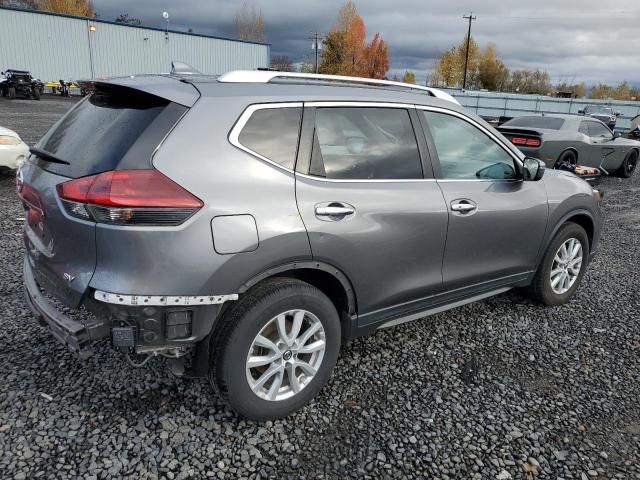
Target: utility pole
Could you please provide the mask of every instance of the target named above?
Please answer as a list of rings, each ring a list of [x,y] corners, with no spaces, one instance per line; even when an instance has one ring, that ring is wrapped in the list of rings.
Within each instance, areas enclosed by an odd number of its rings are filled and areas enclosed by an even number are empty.
[[[462,89],[464,90],[466,87],[467,74],[469,54],[470,41],[471,31],[471,27],[472,21],[478,17],[473,16],[472,11],[471,14],[467,16],[468,15],[463,15],[462,19],[468,19],[468,29],[466,49],[465,62],[464,67],[463,82]]]
[[[320,37],[318,32],[314,32],[314,36],[309,38],[313,40],[313,44],[312,45],[313,49],[315,52],[315,60],[314,69],[315,73],[318,73],[318,53],[320,48],[319,43],[319,39]]]

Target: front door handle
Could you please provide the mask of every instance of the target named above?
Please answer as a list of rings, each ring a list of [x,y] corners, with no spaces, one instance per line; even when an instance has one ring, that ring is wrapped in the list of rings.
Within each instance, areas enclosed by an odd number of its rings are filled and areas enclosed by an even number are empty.
[[[318,218],[322,220],[333,221],[341,220],[355,213],[355,208],[351,205],[340,202],[324,202],[326,203],[319,204],[315,206],[315,213]]]
[[[451,210],[455,213],[463,215],[468,215],[477,211],[477,204],[476,204],[470,200],[463,199],[461,200],[456,200],[451,203]]]

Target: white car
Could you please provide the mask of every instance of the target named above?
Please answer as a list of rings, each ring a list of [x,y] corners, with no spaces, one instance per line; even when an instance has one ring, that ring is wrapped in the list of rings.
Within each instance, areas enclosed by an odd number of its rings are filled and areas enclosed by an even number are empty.
[[[24,162],[29,153],[29,147],[22,141],[17,133],[9,129],[0,126],[0,172],[3,173],[10,170],[14,171]]]

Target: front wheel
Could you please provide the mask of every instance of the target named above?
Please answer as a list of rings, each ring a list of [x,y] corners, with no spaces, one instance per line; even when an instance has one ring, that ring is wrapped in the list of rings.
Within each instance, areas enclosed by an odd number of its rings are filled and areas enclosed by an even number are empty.
[[[36,88],[36,89],[33,90],[33,98],[36,100],[40,100],[41,98],[40,90]]]
[[[628,153],[618,171],[616,172],[619,177],[626,178],[630,178],[633,174],[636,168],[638,161],[638,152],[635,150],[633,150]]]
[[[265,420],[285,417],[308,403],[328,381],[337,359],[341,340],[340,320],[334,305],[324,293],[307,283],[294,279],[271,279],[258,285],[244,295],[221,319],[222,324],[212,337],[210,375],[210,381],[235,411],[248,418],[256,420]]]
[[[15,99],[16,97],[16,91],[15,87],[9,87],[8,90],[8,97],[11,99]]]
[[[580,225],[569,222],[562,226],[547,249],[530,288],[531,296],[540,303],[550,306],[561,305],[569,301],[577,289],[584,275],[589,257],[589,242],[586,232]]]

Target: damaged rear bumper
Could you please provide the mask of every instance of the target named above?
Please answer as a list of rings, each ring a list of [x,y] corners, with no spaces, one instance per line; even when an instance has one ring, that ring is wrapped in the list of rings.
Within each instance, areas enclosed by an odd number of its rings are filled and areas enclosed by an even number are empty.
[[[85,359],[91,356],[93,352],[91,346],[92,341],[108,336],[110,332],[109,326],[98,320],[91,322],[78,321],[58,310],[41,292],[34,277],[33,272],[26,257],[24,263],[24,282],[26,302],[39,322],[44,326],[48,327],[52,334],[80,358]]]

